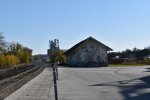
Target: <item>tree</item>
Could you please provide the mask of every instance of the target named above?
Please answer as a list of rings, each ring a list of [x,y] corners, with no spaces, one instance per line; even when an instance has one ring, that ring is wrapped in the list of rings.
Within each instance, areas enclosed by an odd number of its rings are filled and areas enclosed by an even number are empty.
[[[23,59],[22,57],[23,62],[27,63],[31,61],[32,59],[32,50],[26,47],[23,47]]]
[[[6,40],[5,42],[4,40],[5,38],[2,34],[4,33],[0,33],[0,53],[2,54],[4,49],[5,49]]]
[[[22,51],[23,47],[20,43],[15,42],[11,42],[9,45],[8,54],[13,54],[18,55],[20,51],[21,52]]]
[[[62,50],[58,50],[60,51],[53,51],[49,54],[52,54],[50,55],[50,59],[51,63],[57,63],[55,62],[64,63],[62,64],[66,63],[66,56],[64,55],[64,51]]]
[[[31,61],[32,57],[32,50],[26,47],[23,47],[20,43],[16,42],[13,42],[9,43],[5,41],[4,40],[4,35],[3,37],[2,33],[0,33],[0,67],[8,67],[21,63],[27,63]]]
[[[16,55],[19,59],[21,63],[27,63],[31,61],[32,57],[32,50],[26,47],[23,47],[20,43],[12,42],[11,41],[9,49],[8,54],[12,54]]]

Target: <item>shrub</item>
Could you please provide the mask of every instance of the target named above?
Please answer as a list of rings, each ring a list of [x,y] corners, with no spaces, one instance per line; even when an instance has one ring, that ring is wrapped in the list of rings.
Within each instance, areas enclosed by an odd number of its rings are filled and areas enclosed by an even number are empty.
[[[13,67],[15,65],[19,64],[20,62],[17,56],[13,55],[7,55],[5,56],[0,56],[0,68]]]
[[[1,55],[0,58],[0,68],[4,68],[6,65],[6,63],[5,56]]]
[[[19,64],[20,62],[18,58],[19,57],[17,57],[14,55],[6,55],[5,58],[6,62],[6,66],[13,66]]]

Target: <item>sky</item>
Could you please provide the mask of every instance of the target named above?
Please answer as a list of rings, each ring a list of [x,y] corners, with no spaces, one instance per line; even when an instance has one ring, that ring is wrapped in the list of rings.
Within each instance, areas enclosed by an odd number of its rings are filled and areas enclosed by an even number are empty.
[[[10,42],[15,41],[21,43],[22,45],[33,49],[33,54],[46,54],[49,47],[49,40],[59,39],[60,43],[60,49],[68,49],[79,42],[91,36],[110,47],[115,51],[121,51],[127,48],[131,49],[135,47],[141,49],[145,47],[150,46],[150,0],[0,0],[0,32],[4,33],[5,40]]]

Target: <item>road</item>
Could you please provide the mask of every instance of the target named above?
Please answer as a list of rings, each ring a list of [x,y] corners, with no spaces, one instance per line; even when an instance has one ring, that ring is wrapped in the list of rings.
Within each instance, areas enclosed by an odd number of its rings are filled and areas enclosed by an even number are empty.
[[[59,68],[59,73],[58,90],[59,100],[150,100],[150,66],[146,66],[144,67],[121,67],[105,68],[107,67],[99,68]],[[48,100],[54,100],[54,95],[53,88],[51,88],[51,93],[50,97],[52,97]]]
[[[150,66],[145,66],[143,67],[112,67],[92,68],[59,68],[58,93],[59,97],[59,99],[57,100],[149,100],[150,96]],[[54,100],[54,92],[53,85],[50,89],[51,83],[51,79],[52,77],[50,68],[46,68],[42,73],[32,80],[15,92],[6,98],[5,100]]]

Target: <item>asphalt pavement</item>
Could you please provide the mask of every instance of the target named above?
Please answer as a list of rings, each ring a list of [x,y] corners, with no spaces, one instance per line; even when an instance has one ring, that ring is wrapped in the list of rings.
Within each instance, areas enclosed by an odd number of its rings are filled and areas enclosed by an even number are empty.
[[[59,100],[150,100],[150,66],[142,66],[140,67],[113,67],[93,68],[59,68],[59,72],[58,91]],[[48,100],[55,100],[54,95],[53,88],[51,88],[51,92],[50,99]]]

